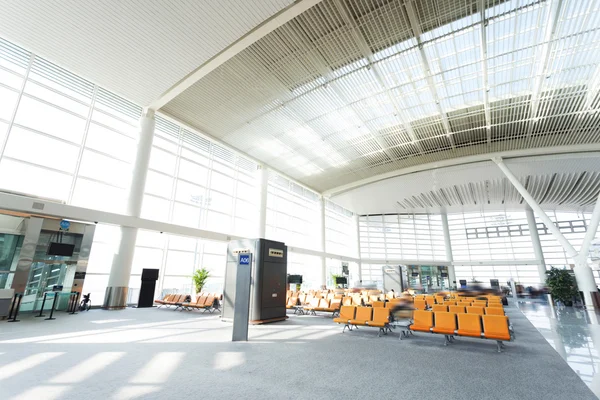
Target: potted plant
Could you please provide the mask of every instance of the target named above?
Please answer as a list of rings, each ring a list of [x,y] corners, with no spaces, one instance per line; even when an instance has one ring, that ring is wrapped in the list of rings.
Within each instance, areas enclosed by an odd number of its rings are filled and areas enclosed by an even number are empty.
[[[559,301],[567,306],[572,306],[573,302],[573,298],[579,294],[576,282],[573,276],[568,271],[563,269],[552,268],[548,271],[546,271],[547,278],[546,279],[546,284],[550,291],[554,301]]]
[[[196,291],[196,293],[201,293],[202,290],[207,280],[210,276],[210,273],[206,268],[202,268],[195,271],[192,277]]]

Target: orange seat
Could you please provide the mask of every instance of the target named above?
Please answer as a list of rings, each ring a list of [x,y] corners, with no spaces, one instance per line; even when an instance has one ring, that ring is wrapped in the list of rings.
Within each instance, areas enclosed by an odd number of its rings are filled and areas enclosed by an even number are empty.
[[[449,312],[456,313],[465,313],[465,307],[461,305],[457,305],[455,306],[449,306]]]
[[[472,314],[463,313],[457,314],[458,320],[458,328],[457,333],[462,336],[481,337],[482,330],[481,325],[481,316],[478,314]]]
[[[457,328],[456,317],[456,313],[446,312],[435,312],[435,325],[432,330],[435,333],[440,333],[450,335],[454,335]]]
[[[440,304],[437,304],[432,306],[432,311],[437,312],[447,312],[448,310],[448,306]]]
[[[429,332],[433,326],[433,313],[429,311],[415,310],[413,314],[414,323],[409,326],[409,329],[419,331]]]
[[[334,318],[333,322],[339,323],[348,324],[350,320],[354,319],[355,318],[356,308],[358,307],[352,306],[342,306],[340,310],[340,316],[336,318]]]
[[[336,312],[340,309],[341,303],[341,299],[335,299],[335,298],[331,300],[328,307],[324,309],[320,309],[323,311],[332,312]]]
[[[329,309],[330,301],[329,299],[322,298],[324,299],[320,299],[318,304],[317,307],[314,308],[314,311],[327,311],[325,310]]]
[[[373,309],[373,314],[371,320],[367,322],[367,326],[383,327],[387,325],[389,321],[389,316],[390,310],[382,307],[378,307]]]
[[[490,339],[501,340],[499,341],[505,340],[509,341],[511,338],[509,330],[508,317],[504,316],[492,315],[485,315],[481,318],[483,319],[484,333],[484,337]]]
[[[384,302],[382,301],[373,301],[372,303],[372,307],[375,308],[384,308]]]
[[[484,315],[484,307],[476,306],[470,306],[472,307],[467,307],[467,313],[474,314]]]
[[[320,299],[313,297],[308,305],[304,307],[305,309],[310,310],[314,310],[319,304]]]
[[[389,301],[385,303],[385,307],[390,309],[394,307],[394,305],[402,301],[400,300],[402,299],[393,298],[395,299],[389,300]]]
[[[366,325],[368,321],[372,320],[372,313],[373,309],[370,307],[357,307],[356,309],[356,313],[355,318],[350,320],[348,324],[357,325]]]
[[[503,308],[493,307],[488,307],[486,308],[485,309],[485,314],[488,315],[498,315],[502,316],[505,315]]]
[[[174,295],[170,294],[169,294],[165,296],[164,297],[161,301],[161,299],[158,299],[154,301],[155,303],[163,305],[170,301],[171,299]]]
[[[414,306],[416,310],[425,310],[426,308],[426,304],[425,300],[417,299],[415,299],[414,302]]]
[[[352,306],[353,301],[352,298],[352,297],[347,296],[342,299],[342,305],[345,306]]]
[[[385,332],[386,328],[388,327],[390,310],[388,308],[379,307],[373,308],[373,312],[372,319],[366,323],[368,326],[377,327],[379,328],[378,336]]]

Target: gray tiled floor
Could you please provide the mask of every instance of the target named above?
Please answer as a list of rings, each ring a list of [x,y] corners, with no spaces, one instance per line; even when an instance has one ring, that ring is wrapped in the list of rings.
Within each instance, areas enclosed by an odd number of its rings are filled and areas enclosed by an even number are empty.
[[[523,313],[560,355],[600,399],[600,311],[587,311],[570,307],[561,308],[553,307],[547,304],[531,303],[519,303],[519,307]]]

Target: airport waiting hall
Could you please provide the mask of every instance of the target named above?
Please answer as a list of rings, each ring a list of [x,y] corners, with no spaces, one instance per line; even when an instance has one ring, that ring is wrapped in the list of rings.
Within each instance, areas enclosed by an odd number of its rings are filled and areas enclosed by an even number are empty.
[[[245,0],[183,2],[163,0],[79,1],[0,1],[0,399],[300,398],[599,399],[600,390],[600,2],[590,0]]]

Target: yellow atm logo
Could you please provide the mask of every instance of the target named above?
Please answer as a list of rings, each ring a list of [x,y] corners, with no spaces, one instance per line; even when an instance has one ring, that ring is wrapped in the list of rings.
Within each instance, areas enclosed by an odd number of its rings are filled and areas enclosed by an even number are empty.
[[[272,257],[276,257],[283,258],[283,254],[284,254],[283,250],[269,248],[268,255]]]

